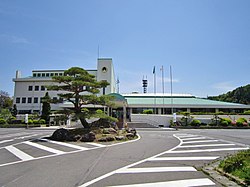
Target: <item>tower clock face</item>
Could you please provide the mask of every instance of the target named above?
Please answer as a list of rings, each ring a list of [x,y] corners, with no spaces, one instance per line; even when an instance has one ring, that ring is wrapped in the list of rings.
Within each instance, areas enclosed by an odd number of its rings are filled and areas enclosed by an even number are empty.
[[[103,73],[106,73],[107,72],[107,68],[105,67],[103,67],[102,70]]]

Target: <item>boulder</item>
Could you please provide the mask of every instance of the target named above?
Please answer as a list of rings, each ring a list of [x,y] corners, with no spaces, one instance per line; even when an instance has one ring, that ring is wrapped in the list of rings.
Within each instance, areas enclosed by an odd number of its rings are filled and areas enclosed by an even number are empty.
[[[57,141],[71,141],[72,139],[72,138],[68,130],[63,128],[59,128],[61,129],[58,129],[52,134],[51,139]]]
[[[132,133],[127,133],[126,136],[128,139],[131,139],[135,137],[136,136]]]
[[[117,134],[117,131],[113,128],[104,128],[103,130],[103,134]]]
[[[107,142],[107,141],[106,137],[101,137],[103,138],[100,138],[96,141],[101,142]]]
[[[95,134],[95,133],[91,131],[91,132],[88,133],[83,135],[82,136],[80,140],[80,141],[85,142],[92,142],[96,139]]]
[[[115,136],[115,139],[118,141],[124,140],[126,138],[123,136]]]
[[[110,141],[114,141],[116,139],[114,137],[110,136],[105,138],[107,139],[105,140]]]

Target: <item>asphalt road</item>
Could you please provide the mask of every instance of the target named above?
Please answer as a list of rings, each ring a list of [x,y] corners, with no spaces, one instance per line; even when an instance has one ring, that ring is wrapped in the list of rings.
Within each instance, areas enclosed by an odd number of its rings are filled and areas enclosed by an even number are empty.
[[[249,144],[250,130],[181,130],[177,131],[155,130],[138,130],[141,138],[136,141],[115,145],[99,144],[75,143],[59,144],[55,142],[50,142],[40,139],[54,131],[15,129],[0,129],[0,186],[12,187],[17,186],[33,187],[54,186],[68,187],[77,186],[112,186],[131,185],[164,186],[187,186],[193,184],[211,186],[221,186],[201,172],[199,168],[205,164],[219,157],[227,155],[241,149],[245,149]]]

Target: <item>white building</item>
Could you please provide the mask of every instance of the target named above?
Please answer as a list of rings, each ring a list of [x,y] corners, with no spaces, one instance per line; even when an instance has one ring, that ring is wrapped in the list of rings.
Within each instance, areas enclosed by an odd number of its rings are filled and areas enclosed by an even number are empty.
[[[60,76],[64,74],[64,70],[33,70],[31,76],[27,77],[22,77],[20,71],[16,71],[16,76],[13,80],[15,84],[14,93],[14,104],[16,104],[17,108],[19,114],[24,114],[28,113],[41,112],[42,106],[41,102],[41,98],[44,97],[46,92],[48,92],[50,97],[59,99],[58,96],[58,91],[50,91],[46,89],[46,86],[55,84],[59,84],[52,81],[52,76]],[[115,75],[114,70],[113,63],[111,58],[99,58],[97,61],[97,69],[91,70],[87,70],[90,74],[95,75],[97,81],[105,80],[111,84],[104,89],[100,90],[100,94],[104,94],[115,93],[116,91]],[[52,104],[51,107],[52,110],[56,110],[60,109],[59,104]]]

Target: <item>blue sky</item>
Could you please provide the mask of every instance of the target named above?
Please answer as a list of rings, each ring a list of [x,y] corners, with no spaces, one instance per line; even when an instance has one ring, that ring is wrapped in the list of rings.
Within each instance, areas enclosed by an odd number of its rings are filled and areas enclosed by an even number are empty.
[[[8,92],[13,95],[14,85],[12,81],[16,70],[21,70],[23,77],[30,76],[32,70],[45,69],[67,69],[73,66],[77,66],[87,69],[96,69],[98,45],[100,50],[100,57],[111,57],[114,63],[116,76],[120,78],[120,92],[127,93],[134,91],[142,92],[142,77],[147,76],[149,83],[148,92],[153,92],[153,67],[156,66],[157,84],[157,92],[162,92],[162,87],[160,67],[164,65],[165,92],[170,92],[169,73],[170,64],[173,70],[173,93],[188,93],[202,97],[221,94],[249,83],[250,73],[250,1],[246,0],[73,0],[44,0],[40,1],[28,0],[0,0],[0,89]]]

